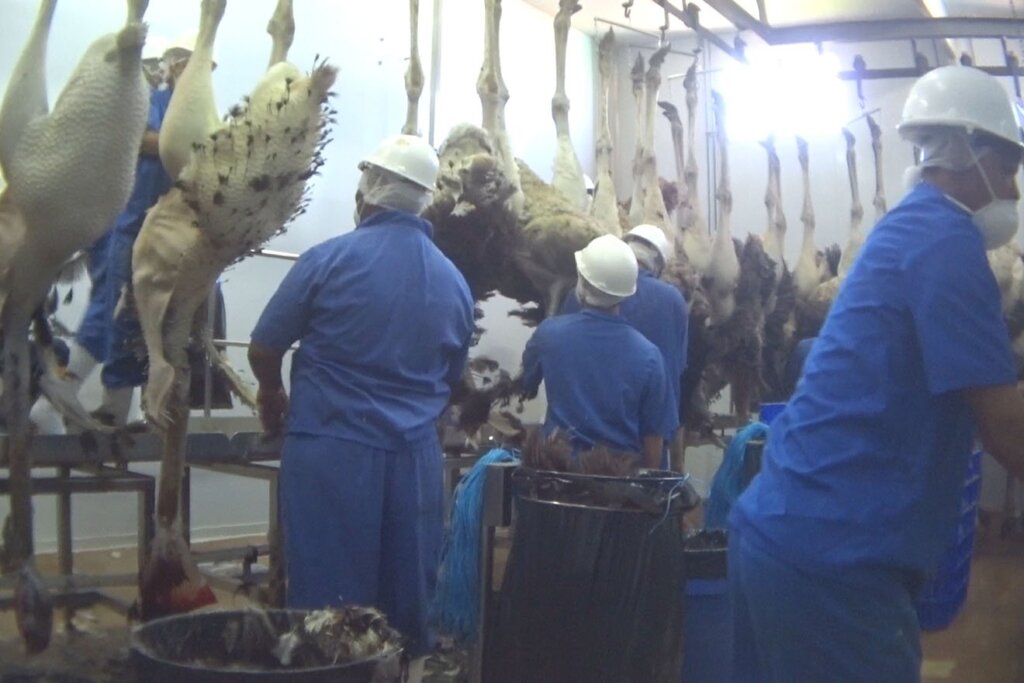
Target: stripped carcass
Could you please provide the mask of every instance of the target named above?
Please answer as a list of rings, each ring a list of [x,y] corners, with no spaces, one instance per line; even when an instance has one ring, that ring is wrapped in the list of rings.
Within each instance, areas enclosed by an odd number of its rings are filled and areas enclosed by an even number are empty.
[[[189,367],[186,351],[192,331],[203,329],[205,303],[217,277],[227,267],[282,230],[286,224],[305,209],[307,181],[323,163],[321,155],[330,118],[327,102],[336,69],[319,62],[307,76],[285,60],[293,35],[291,0],[280,0],[267,29],[274,41],[271,65],[244,104],[235,107],[221,124],[216,116],[211,78],[213,45],[227,0],[203,0],[197,44],[173,95],[160,136],[161,158],[170,171],[177,170],[175,187],[149,211],[133,250],[133,288],[150,362],[149,376],[143,394],[145,414],[161,430],[163,449],[157,505],[157,533],[140,581],[140,612],[143,619],[188,610],[210,602],[214,596],[194,565],[182,534],[179,505],[188,417]]]
[[[611,134],[609,110],[611,95],[613,91],[615,67],[614,34],[610,28],[598,44],[599,91],[598,122],[598,136],[595,155],[596,177],[593,200],[590,207],[590,215],[594,217],[600,227],[609,234],[620,235],[622,226],[617,196],[612,171],[614,147]]]
[[[11,512],[4,527],[2,560],[5,573],[18,572],[15,606],[19,629],[29,651],[39,651],[48,645],[52,623],[52,602],[35,571],[33,553],[29,403],[29,324],[65,260],[100,237],[123,208],[131,192],[138,149],[145,129],[149,92],[142,74],[141,54],[147,30],[142,21],[146,0],[129,0],[127,22],[120,32],[103,36],[90,45],[50,112],[44,79],[47,39],[56,5],[55,0],[44,0],[0,109],[0,162],[7,184],[0,198],[0,323],[4,346],[3,403],[9,432],[4,460],[10,470]]]
[[[797,137],[798,157],[801,170],[804,197],[802,212],[800,218],[803,228],[803,234],[799,256],[794,269],[794,281],[796,288],[798,300],[802,303],[808,300],[822,280],[818,254],[814,239],[814,233],[816,221],[811,194],[808,147],[806,139]]]
[[[554,18],[555,55],[556,59],[556,91],[552,101],[552,114],[556,129],[556,149],[553,171],[552,185],[562,194],[573,208],[578,211],[587,211],[588,199],[581,166],[572,144],[568,117],[570,104],[565,88],[566,68],[566,55],[571,16],[582,8],[575,0],[559,0],[559,9]]]

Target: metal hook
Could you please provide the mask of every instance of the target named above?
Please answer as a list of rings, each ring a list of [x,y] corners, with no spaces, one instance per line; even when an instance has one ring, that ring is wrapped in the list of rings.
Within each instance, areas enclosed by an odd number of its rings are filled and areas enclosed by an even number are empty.
[[[1021,97],[1021,91],[1019,73],[1019,63],[1017,55],[1009,51],[1005,37],[1001,38],[1001,42],[1004,54],[1005,63],[1009,69],[1014,86],[1016,96],[1019,100]]]
[[[666,41],[666,34],[670,26],[670,20],[669,13],[667,8],[663,8],[664,14],[664,24],[659,27],[660,33],[660,40],[659,45],[664,45]]]
[[[856,87],[858,99],[861,110],[866,109],[866,101],[863,92],[863,74],[866,70],[866,63],[862,55],[859,54],[854,57],[853,68],[857,75],[856,82]]]
[[[621,4],[624,10],[624,14],[626,19],[631,19],[631,11],[635,0],[627,0]]]

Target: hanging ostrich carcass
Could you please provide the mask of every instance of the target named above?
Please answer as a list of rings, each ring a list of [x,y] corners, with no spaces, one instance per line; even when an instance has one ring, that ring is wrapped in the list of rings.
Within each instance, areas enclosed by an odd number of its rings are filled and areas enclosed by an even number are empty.
[[[133,250],[133,289],[151,366],[143,395],[146,414],[162,433],[163,449],[157,505],[157,533],[140,580],[140,609],[143,619],[191,609],[213,600],[212,592],[199,575],[182,534],[179,504],[188,416],[189,367],[186,351],[192,331],[203,327],[203,307],[220,272],[278,233],[305,208],[307,181],[323,162],[321,154],[331,113],[326,104],[337,70],[320,62],[308,76],[284,60],[292,39],[291,0],[280,0],[268,28],[274,40],[271,65],[244,105],[235,107],[222,124],[214,117],[211,72],[213,43],[227,0],[203,0],[197,45],[173,95],[160,137],[161,158],[181,164],[174,188],[161,198],[147,216]]]
[[[129,0],[127,22],[120,32],[103,36],[90,45],[50,112],[46,92],[45,63],[48,34],[56,6],[55,0],[44,0],[0,109],[0,163],[7,183],[0,200],[0,316],[4,358],[3,401],[9,433],[4,458],[10,470],[11,511],[4,528],[3,571],[19,573],[14,602],[19,629],[29,651],[39,651],[48,645],[52,623],[52,602],[36,573],[33,555],[29,406],[29,323],[65,260],[100,237],[123,208],[131,192],[138,148],[145,129],[149,93],[142,74],[141,53],[147,31],[142,21],[146,0]]]
[[[595,158],[596,168],[596,178],[593,200],[590,207],[590,215],[594,217],[602,229],[609,234],[621,235],[621,226],[620,211],[612,171],[614,147],[611,132],[609,111],[614,82],[615,64],[615,41],[613,29],[609,29],[598,44],[599,97],[598,116],[598,135]]]
[[[696,157],[696,110],[698,102],[698,94],[696,72],[699,56],[699,49],[684,77],[685,100],[687,109],[687,134],[686,157],[683,182],[681,186],[679,206],[676,212],[676,224],[680,232],[676,250],[684,255],[698,277],[706,271],[711,262],[711,246],[706,219],[700,204],[698,188],[698,169]]]
[[[639,54],[633,71],[635,95],[642,93],[638,100],[638,120],[637,143],[633,166],[633,190],[629,213],[630,225],[648,224],[655,225],[664,231],[670,245],[675,243],[675,231],[672,227],[662,192],[662,186],[657,170],[657,161],[654,149],[654,132],[657,97],[661,82],[661,67],[671,46],[666,43],[653,53],[648,60],[646,72],[643,71],[643,59]]]

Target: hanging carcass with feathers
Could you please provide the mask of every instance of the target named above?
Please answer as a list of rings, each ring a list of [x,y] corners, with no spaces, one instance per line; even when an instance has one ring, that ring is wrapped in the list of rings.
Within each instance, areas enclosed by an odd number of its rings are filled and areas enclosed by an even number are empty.
[[[721,177],[717,193],[720,220],[712,250],[712,260],[704,280],[712,309],[711,321],[707,332],[708,348],[705,357],[704,379],[707,396],[711,398],[730,385],[734,412],[742,422],[749,416],[751,407],[760,397],[762,381],[762,354],[765,316],[776,291],[775,261],[765,252],[761,237],[750,233],[738,254],[731,233],[732,198],[727,137],[725,133],[724,104],[719,95],[714,93],[717,135],[721,170]],[[731,279],[732,289],[725,288]]]
[[[227,0],[203,0],[197,44],[173,94],[160,136],[160,153],[169,171],[177,170],[175,187],[149,211],[133,250],[133,288],[150,362],[149,376],[143,394],[146,415],[162,431],[163,449],[157,506],[157,533],[140,580],[140,607],[143,618],[190,609],[210,601],[213,595],[198,573],[182,535],[179,502],[188,416],[189,370],[186,349],[193,330],[203,330],[203,307],[220,272],[277,233],[304,210],[308,180],[320,166],[332,113],[327,104],[336,69],[320,62],[306,75],[284,60],[294,32],[290,0],[280,0],[267,29],[275,41],[270,66],[245,103],[234,108],[222,124],[216,117],[211,77],[213,43]]]
[[[477,302],[494,292],[535,307],[518,312],[529,324],[556,313],[576,277],[573,253],[604,232],[595,218],[574,208],[560,192],[542,180],[521,161],[514,158],[505,124],[504,108],[509,95],[501,76],[499,47],[501,0],[485,0],[485,59],[476,85],[483,112],[483,129],[463,123],[452,129],[441,148],[441,166],[434,201],[424,214],[434,225],[437,244],[464,274]],[[486,255],[486,260],[473,262],[474,255]]]
[[[595,155],[596,177],[593,201],[590,206],[590,215],[594,217],[600,227],[609,234],[620,235],[622,231],[622,221],[612,171],[614,147],[611,132],[609,110],[614,89],[615,59],[615,37],[611,27],[600,41],[598,47],[599,93],[598,120],[598,136]]]
[[[40,651],[49,643],[53,604],[37,575],[33,555],[29,405],[29,324],[65,260],[100,237],[124,206],[131,191],[138,148],[145,129],[149,93],[142,74],[141,52],[147,32],[142,20],[147,4],[144,0],[129,0],[127,21],[122,31],[101,37],[89,46],[50,112],[45,77],[48,36],[57,1],[42,0],[37,18],[0,107],[0,163],[7,185],[0,197],[0,332],[3,336],[3,404],[9,432],[4,456],[11,482],[10,513],[4,526],[2,555],[4,573],[17,573],[15,608],[19,629],[29,651]]]
[[[409,63],[405,76],[405,84],[407,96],[407,117],[401,133],[408,135],[419,135],[418,112],[418,106],[424,85],[424,76],[419,51],[419,27],[418,23],[419,11],[419,0],[410,0],[409,5],[410,27],[410,54]]]

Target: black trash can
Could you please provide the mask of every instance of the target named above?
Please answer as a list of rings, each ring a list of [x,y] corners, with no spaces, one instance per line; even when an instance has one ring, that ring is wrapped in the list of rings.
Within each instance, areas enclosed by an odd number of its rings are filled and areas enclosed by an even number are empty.
[[[686,577],[684,592],[686,609],[682,646],[683,659],[681,679],[683,683],[733,683],[733,617],[727,578],[727,532],[723,529],[711,529],[687,533],[684,550]]]
[[[666,596],[677,595],[684,562],[681,515],[700,500],[683,475],[670,472],[650,472],[629,479],[521,469],[513,476],[518,516],[498,605],[493,637],[489,639],[484,680],[496,683],[604,683],[663,683],[678,681],[683,614],[682,603]]]
[[[356,657],[345,657],[343,661],[333,661],[330,653],[307,641],[299,644],[292,655],[293,660],[287,667],[275,662],[272,650],[278,636],[301,628],[310,611],[269,609],[265,611],[268,622],[268,636],[246,638],[247,629],[253,629],[252,612],[245,610],[210,611],[169,616],[140,625],[132,632],[132,659],[137,680],[158,683],[229,683],[233,682],[280,683],[399,683],[402,679],[402,646],[399,634],[386,626],[363,629],[363,625],[355,622],[344,632],[348,638],[366,638],[362,654]],[[345,646],[339,639],[339,650]]]

